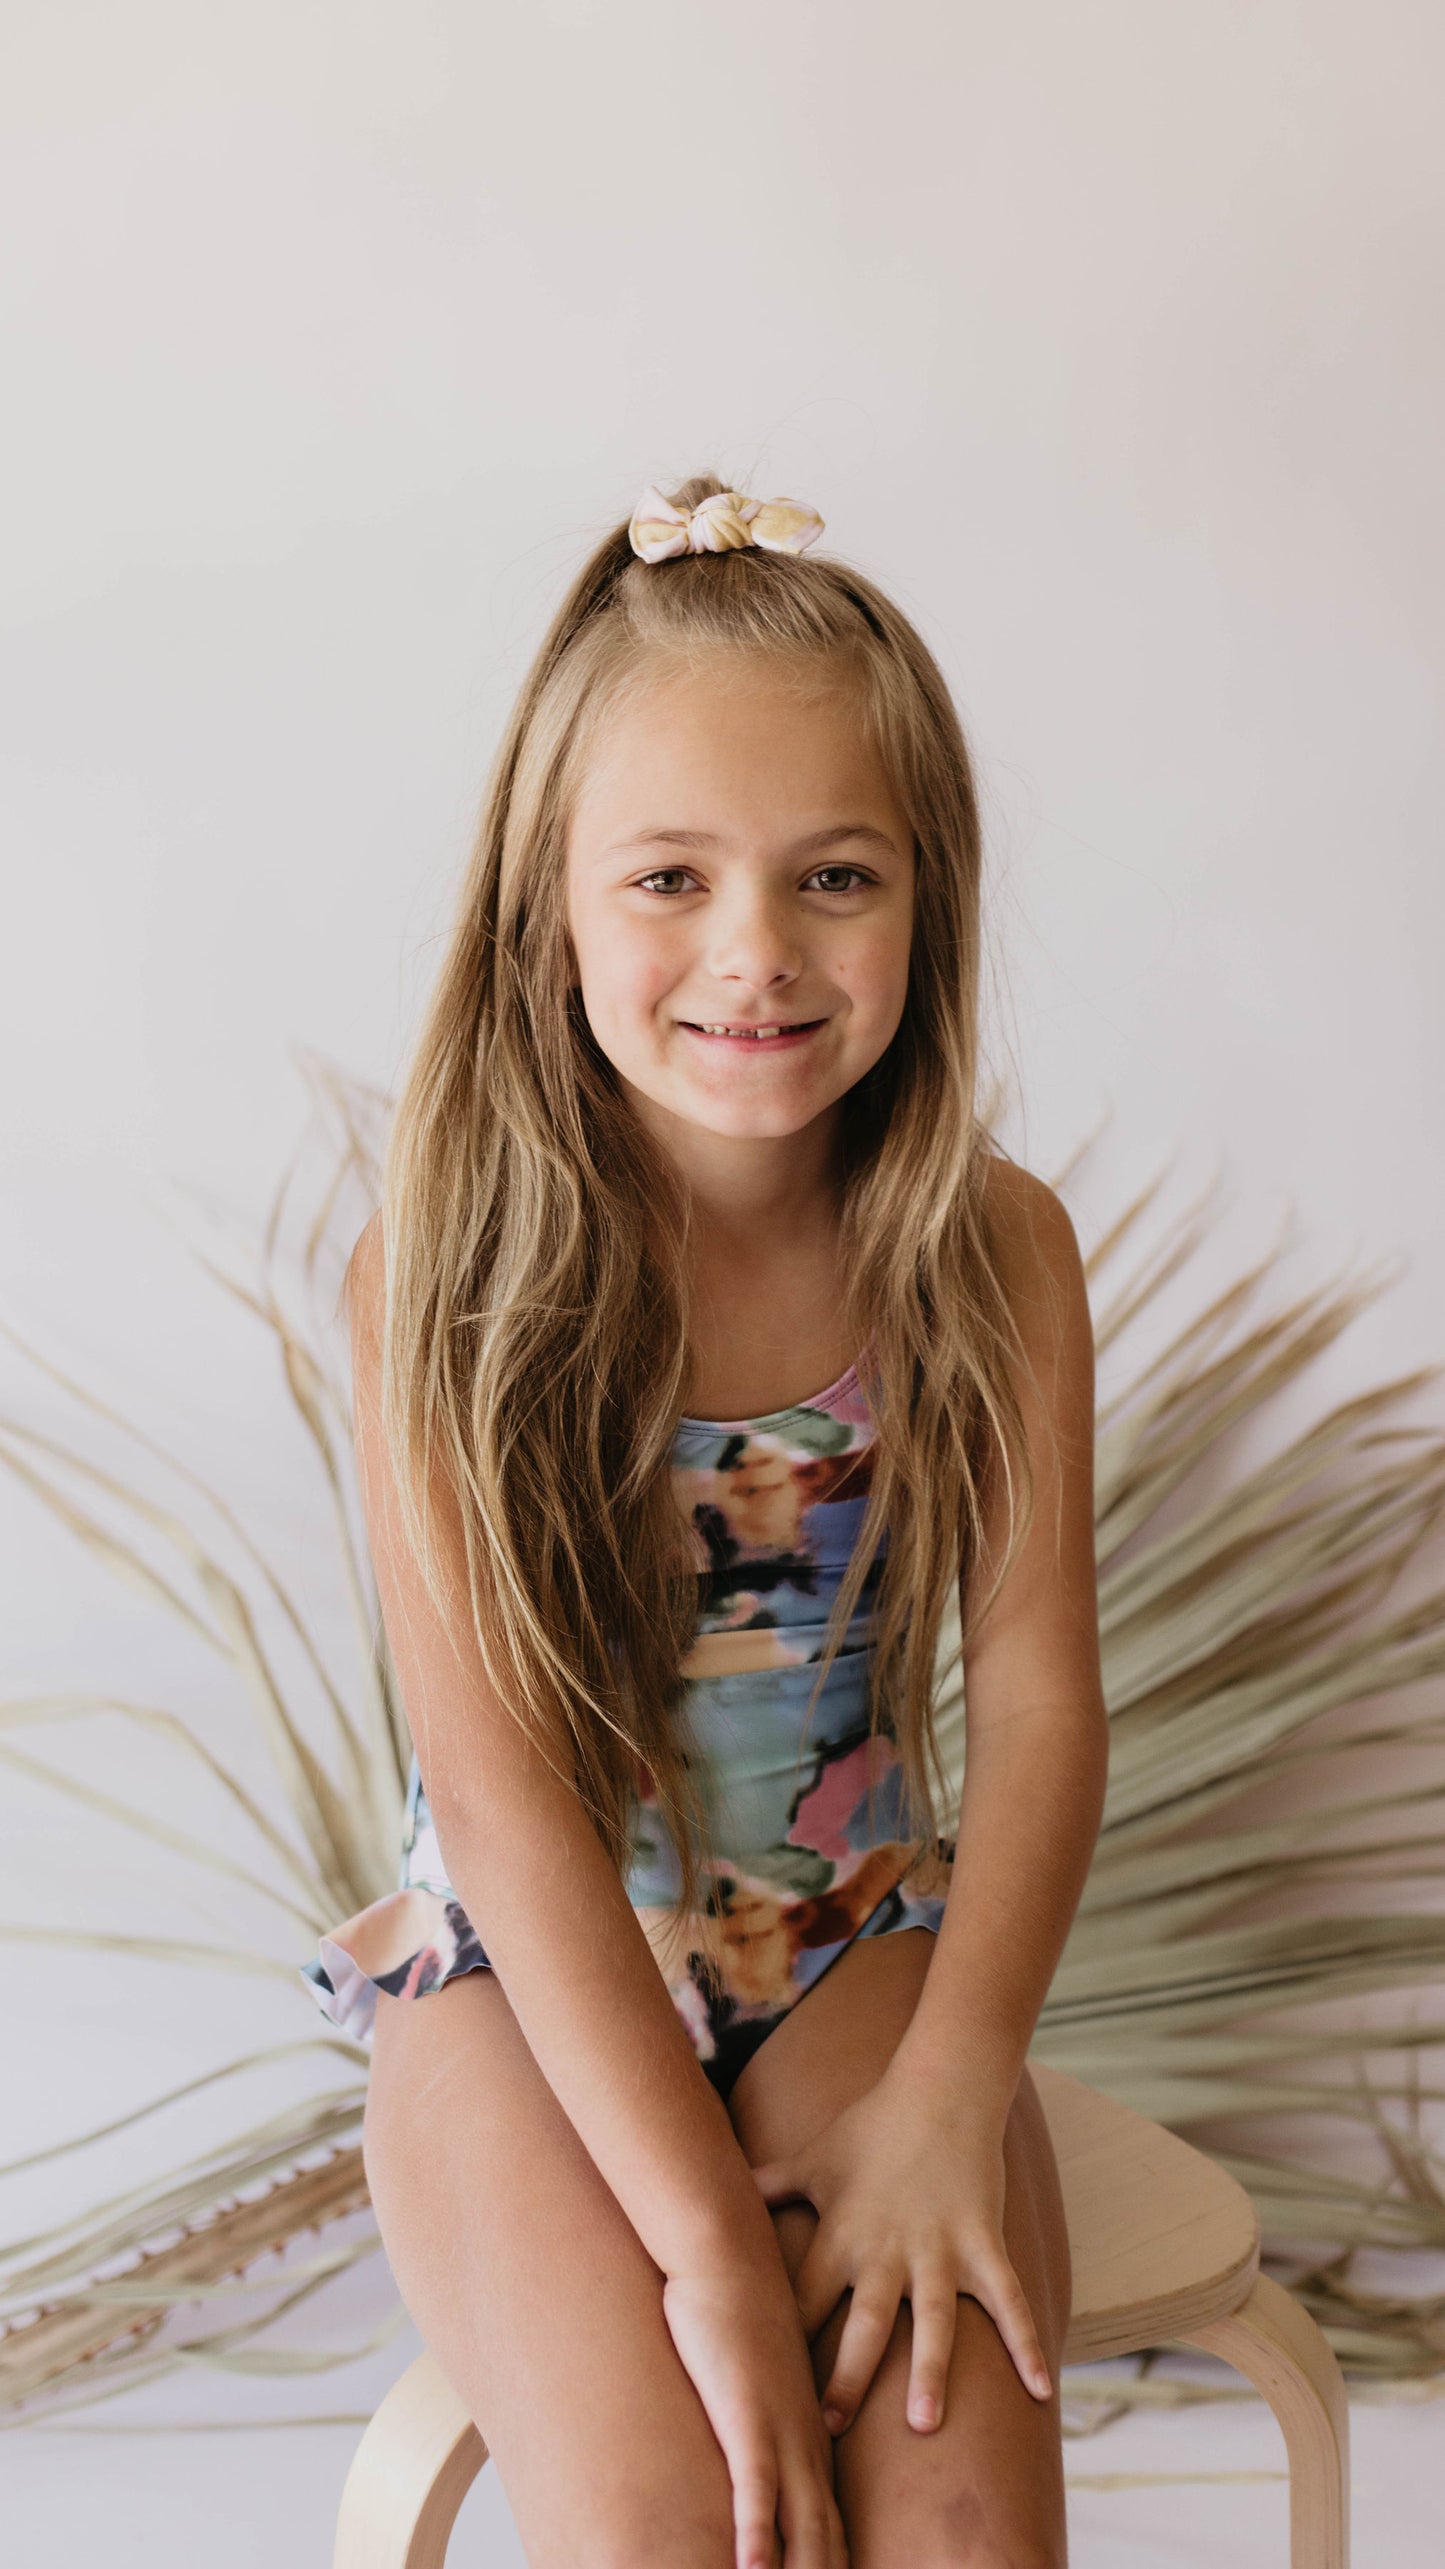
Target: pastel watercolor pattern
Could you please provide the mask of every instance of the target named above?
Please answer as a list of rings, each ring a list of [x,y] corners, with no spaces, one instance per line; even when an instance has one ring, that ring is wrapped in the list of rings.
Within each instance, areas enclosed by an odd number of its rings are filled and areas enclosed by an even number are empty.
[[[675,1492],[692,1534],[700,1597],[694,1640],[682,1664],[681,1722],[703,1787],[708,1843],[703,1907],[681,1909],[679,1865],[645,1775],[638,1779],[627,1889],[701,2063],[723,2090],[781,2017],[855,1939],[915,1927],[938,1931],[948,1884],[948,1851],[928,1846],[910,1818],[901,1762],[892,1737],[871,1725],[871,1606],[881,1563],[873,1562],[841,1648],[809,1709],[830,1612],[862,1526],[872,1463],[872,1422],[855,1371],[810,1402],[739,1422],[680,1421],[671,1455]],[[484,1950],[450,1884],[416,1763],[412,1763],[399,1888],[323,1938],[305,1977],[324,2012],[355,2037],[369,2034],[378,1991],[418,1998],[460,1973],[488,1966]]]

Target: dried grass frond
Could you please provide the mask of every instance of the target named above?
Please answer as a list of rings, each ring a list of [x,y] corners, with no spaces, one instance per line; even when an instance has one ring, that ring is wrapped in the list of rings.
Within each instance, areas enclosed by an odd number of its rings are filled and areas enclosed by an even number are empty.
[[[1334,1404],[1258,1462],[1233,1460],[1242,1432],[1264,1424],[1386,1283],[1380,1274],[1283,1294],[1279,1242],[1129,1370],[1127,1347],[1204,1249],[1218,1183],[1166,1218],[1162,1171],[1118,1215],[1086,1259],[1101,1356],[1124,1369],[1120,1388],[1100,1393],[1097,1490],[1103,1666],[1114,1744],[1108,1804],[1092,1875],[1037,2032],[1037,2055],[1211,2147],[1254,2193],[1271,2262],[1314,2313],[1361,2385],[1423,2387],[1445,2371],[1445,2297],[1363,2284],[1360,2256],[1445,2249],[1441,2167],[1422,2120],[1443,2092],[1421,2068],[1443,2036],[1434,2022],[1370,2023],[1359,2003],[1445,1985],[1442,1909],[1445,1591],[1395,1602],[1401,1580],[1429,1559],[1445,1506],[1445,1432],[1407,1416],[1437,1370],[1416,1371]],[[14,1420],[0,1424],[0,1461],[98,1558],[228,1663],[273,1764],[277,1802],[267,1808],[182,1712],[78,1690],[0,1706],[0,1761],[268,1905],[284,1951],[112,1932],[61,1931],[60,1941],[284,1978],[293,2012],[310,2006],[293,1977],[318,1925],[391,1887],[409,1745],[356,1512],[338,1288],[348,1250],[377,1192],[387,1100],[312,1056],[303,1059],[322,1157],[303,1145],[248,1256],[197,1250],[206,1271],[268,1331],[328,1504],[359,1657],[347,1683],[328,1668],[301,1603],[218,1492],[50,1360],[6,1333],[75,1403],[173,1474],[208,1514],[208,1534],[72,1447]],[[291,2050],[339,2059],[350,2073],[164,2175],[0,2252],[12,2328],[0,2340],[0,2401],[57,2419],[181,2365],[305,2374],[364,2350],[278,2349],[265,2331],[375,2244],[373,2233],[257,2283],[241,2271],[318,2222],[360,2209],[365,2054],[316,2032],[219,2068],[61,2148],[74,2150]],[[201,1763],[253,1841],[247,1861],[16,1746],[17,1731],[112,1718]],[[1197,2385],[1153,2379],[1149,2359],[1070,2410],[1097,2424],[1128,2407],[1206,2396]],[[965,1748],[956,1627],[941,1635],[938,1728],[956,1792]],[[273,1618],[299,1646],[311,1702],[286,1695],[264,1636]],[[178,2338],[175,2316],[187,2300],[214,2306],[218,2325]],[[1309,1795],[1283,1815],[1260,1798],[1284,1778]],[[226,2319],[238,2300],[270,2299],[264,2312]]]

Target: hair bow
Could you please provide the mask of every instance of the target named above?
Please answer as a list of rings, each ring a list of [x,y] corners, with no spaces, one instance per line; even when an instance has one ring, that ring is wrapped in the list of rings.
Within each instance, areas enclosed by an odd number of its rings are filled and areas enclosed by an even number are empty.
[[[628,529],[632,550],[648,565],[688,553],[719,552],[751,546],[774,552],[801,553],[823,530],[824,522],[813,508],[785,497],[762,502],[732,490],[707,497],[689,513],[673,506],[654,485],[647,487],[638,503]]]

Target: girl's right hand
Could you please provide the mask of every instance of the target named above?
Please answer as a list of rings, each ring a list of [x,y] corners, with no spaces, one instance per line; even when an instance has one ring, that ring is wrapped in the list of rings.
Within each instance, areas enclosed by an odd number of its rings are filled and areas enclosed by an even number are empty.
[[[832,2486],[832,2447],[819,2404],[796,2302],[780,2258],[776,2275],[740,2260],[736,2268],[669,2277],[664,2286],[664,2314],[677,2353],[699,2396],[725,2458],[732,2486],[737,2569],[775,2569],[781,2553],[782,2569],[847,2569],[847,2549]]]

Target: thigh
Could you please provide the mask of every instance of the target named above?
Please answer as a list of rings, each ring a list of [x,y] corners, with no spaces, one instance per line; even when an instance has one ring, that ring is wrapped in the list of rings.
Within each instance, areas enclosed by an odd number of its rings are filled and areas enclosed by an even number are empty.
[[[384,2243],[407,2310],[489,2443],[532,2569],[574,2569],[590,2559],[725,2567],[733,2558],[731,2495],[725,2464],[705,2412],[674,2350],[662,2312],[662,2279],[537,2068],[498,1981],[480,1970],[414,2001],[379,2000],[366,2122],[365,2163]]]
[[[1065,2560],[1064,2501],[1058,2372],[1069,2315],[1068,2242],[1058,2176],[1042,2109],[1026,2073],[1005,2132],[1005,2243],[1030,2302],[1056,2390],[1044,2405],[1025,2390],[990,2317],[972,2299],[962,2298],[942,2428],[926,2436],[908,2426],[905,2411],[911,2323],[905,2306],[869,2393],[851,2427],[835,2446],[835,2475],[853,2569],[892,2569],[934,2559],[1041,2564]],[[728,2099],[735,2127],[751,2163],[785,2156],[879,2078],[909,2020],[935,1945],[927,1930],[912,1930],[854,1944],[748,2061]],[[796,2273],[816,2223],[807,2206],[789,2206],[775,2215],[790,2270]],[[842,2305],[814,2344],[820,2391],[832,2361],[844,2315]]]

